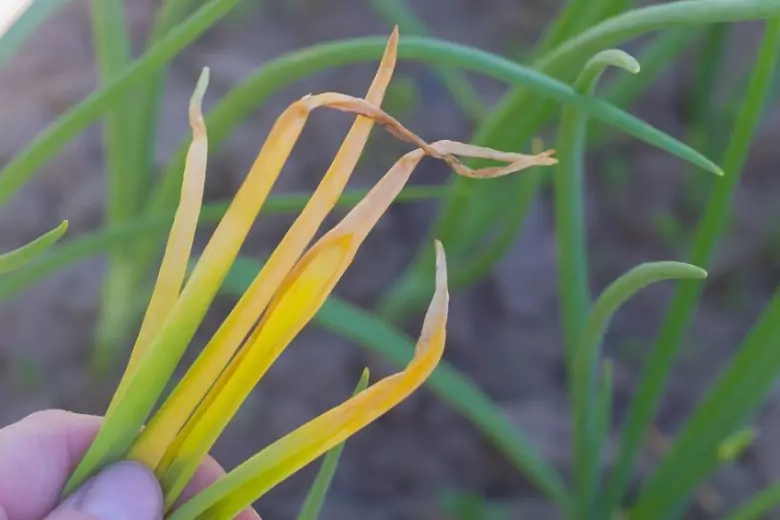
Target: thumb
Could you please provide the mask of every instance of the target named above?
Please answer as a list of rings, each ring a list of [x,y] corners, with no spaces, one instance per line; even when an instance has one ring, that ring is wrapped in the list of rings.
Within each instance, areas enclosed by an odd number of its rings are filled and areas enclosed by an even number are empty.
[[[45,520],[162,520],[162,495],[158,482],[150,471],[140,464],[133,462],[121,462],[107,468],[79,489],[48,516]]]

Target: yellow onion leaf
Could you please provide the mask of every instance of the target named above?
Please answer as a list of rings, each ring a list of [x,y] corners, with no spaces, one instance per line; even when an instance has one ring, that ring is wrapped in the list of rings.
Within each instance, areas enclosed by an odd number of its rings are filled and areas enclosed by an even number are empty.
[[[398,162],[369,193],[339,224],[326,234],[301,258],[282,285],[256,330],[213,387],[192,419],[177,437],[158,469],[168,505],[173,503],[194,473],[206,454],[253,388],[284,349],[316,313],[351,263],[360,245],[402,189],[424,152],[417,150],[408,154]]]
[[[208,243],[176,303],[143,356],[139,356],[138,366],[116,395],[100,431],[66,486],[65,493],[69,492],[104,465],[126,455],[158,400],[215,296],[271,189],[289,156],[312,110],[328,104],[329,96],[308,96],[289,106],[277,119],[249,172]],[[371,108],[357,112],[371,117],[370,111],[382,111],[364,101]]]
[[[426,315],[421,334],[416,347],[415,356],[405,370],[382,380],[340,405],[323,414],[267,447],[190,500],[170,515],[168,520],[191,520],[197,518],[216,520],[230,519],[279,483],[378,418],[405,399],[421,385],[436,367],[442,355],[445,341],[448,300],[445,257],[442,245],[436,241],[437,259],[436,290]]]
[[[360,157],[375,122],[371,117],[358,116],[329,168],[309,201],[255,279],[158,412],[149,423],[131,449],[130,458],[141,461],[153,469],[158,468],[163,455],[213,383],[228,363],[292,268],[298,260],[343,191]],[[374,79],[365,99],[376,106],[380,106],[392,76],[397,56],[398,32],[396,28],[391,35]]]
[[[146,464],[162,473],[157,461],[161,455],[171,463],[163,478],[176,490],[183,482],[195,457],[180,460],[178,453],[194,454],[210,447],[211,437],[221,431],[224,420],[218,416],[232,417],[231,407],[239,406],[242,398],[237,403],[221,406],[224,391],[239,389],[238,398],[252,389],[238,382],[256,381],[260,376],[240,377],[254,364],[238,365],[240,359],[273,360],[313,314],[348,266],[360,243],[403,186],[417,162],[426,154],[444,160],[459,174],[478,177],[501,175],[536,164],[553,164],[548,153],[531,156],[490,151],[448,141],[429,145],[369,101],[335,93],[305,97],[287,108],[277,119],[247,176],[206,247],[178,299],[157,328],[144,352],[139,350],[117,393],[101,430],[66,486],[67,493],[104,465],[127,455],[215,296],[312,111],[323,106],[364,116],[378,122],[400,138],[416,144],[420,149],[407,154],[345,219],[299,260],[300,252],[308,243],[322,221],[311,217],[329,211],[347,179],[363,146],[364,136],[357,132],[351,145],[345,143],[336,159],[330,183],[308,217],[299,219],[300,227],[290,234],[289,249],[277,254],[280,263],[270,281],[256,284],[258,300],[247,301],[238,320],[241,326],[226,327],[227,345],[215,372],[219,373],[232,356],[236,363],[225,370],[221,381],[212,374],[195,396],[202,397],[204,389],[213,388],[202,402],[214,405],[200,408],[185,407],[173,426],[160,430],[163,436],[179,435],[170,443],[156,441],[156,436],[148,436],[152,455]],[[307,311],[294,316],[268,311],[265,316],[278,314],[281,326],[269,327],[266,318],[236,357],[232,355],[266,305],[263,301],[272,298],[271,309],[293,307],[280,304],[288,293],[311,299],[300,307]],[[471,171],[452,155],[459,151],[511,162],[510,166]],[[392,67],[381,70],[372,88],[384,89],[392,71]],[[301,286],[291,290],[299,280],[311,280],[317,281],[305,290]],[[327,280],[314,276],[322,269],[333,269]],[[387,55],[395,59],[394,41],[391,37]],[[146,450],[139,449],[141,461],[145,461]],[[314,261],[314,256],[321,254],[326,261]],[[265,327],[276,335],[266,337]],[[191,424],[179,425],[188,418]]]
[[[158,276],[124,375],[113,398],[112,403],[116,401],[124,390],[138,363],[179,297],[186,273],[199,218],[203,197],[208,157],[208,138],[202,110],[202,105],[209,80],[209,69],[204,67],[189,105],[189,122],[193,136],[186,158],[179,203],[172,224]]]
[[[157,472],[162,481],[168,506],[174,502],[208,451],[237,411],[246,397],[275,360],[318,310],[352,261],[360,245],[405,185],[414,169],[426,153],[443,158],[461,172],[468,171],[470,175],[485,176],[484,172],[473,173],[449,153],[472,154],[512,162],[511,167],[518,169],[552,161],[547,154],[541,154],[535,161],[521,154],[508,154],[448,141],[428,145],[396,122],[385,122],[398,135],[411,134],[410,140],[421,143],[422,148],[408,153],[397,162],[358,205],[335,227],[325,235],[306,253],[287,278],[254,334],[213,386],[193,417],[171,446]],[[508,168],[490,168],[494,176],[508,173]]]

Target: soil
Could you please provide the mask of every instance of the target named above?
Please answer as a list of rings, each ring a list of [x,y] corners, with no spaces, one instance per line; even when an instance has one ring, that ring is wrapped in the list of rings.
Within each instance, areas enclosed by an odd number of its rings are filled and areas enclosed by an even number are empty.
[[[569,413],[564,389],[555,280],[556,257],[551,199],[546,192],[535,204],[521,234],[489,278],[453,297],[446,359],[471,377],[562,472],[568,472]],[[468,422],[425,389],[349,441],[322,517],[376,519],[451,518],[441,499],[446,490],[471,493],[507,504],[511,518],[553,519],[559,517],[524,478]],[[735,203],[730,233],[715,258],[707,290],[659,413],[659,428],[672,436],[734,351],[778,283],[775,164],[780,164],[780,113],[771,106],[755,143]],[[54,407],[99,415],[105,408],[120,368],[107,381],[95,381],[88,369],[105,259],[99,257],[69,267],[30,288],[0,309],[0,426],[34,411]],[[685,213],[685,192],[706,196],[711,178],[644,144],[629,141],[597,151],[588,159],[587,202],[592,277],[597,290],[640,261],[683,258],[696,212]],[[294,0],[287,2],[247,2],[173,61],[167,77],[156,163],[161,169],[186,133],[186,104],[201,67],[213,69],[208,106],[254,70],[283,53],[320,42],[365,35],[388,35],[389,27],[363,2]],[[369,364],[378,376],[391,368],[357,346],[317,328],[309,327],[264,378],[213,452],[228,468],[348,395],[362,367]],[[0,74],[0,164],[4,164],[46,125],[86,96],[97,85],[86,0],[74,0],[35,35]],[[0,211],[0,249],[9,250],[68,218],[71,238],[100,226],[105,187],[100,127],[95,126],[70,144]],[[555,11],[539,0],[430,0],[411,3],[436,36],[512,56],[536,37]],[[254,111],[211,159],[207,198],[224,198],[237,188],[275,117],[288,103],[306,93],[330,90],[361,95],[374,72],[369,65],[333,70],[295,83]],[[393,207],[364,247],[337,291],[344,298],[369,308],[398,275],[425,238],[436,208],[432,202]],[[608,334],[606,351],[616,365],[615,434],[674,286],[663,284],[643,292],[620,312]],[[775,392],[757,417],[758,439],[741,460],[721,471],[710,484],[723,512],[780,475],[780,453],[774,441],[780,433],[780,403]],[[473,128],[428,69],[402,63],[397,76],[418,81],[418,105],[398,116],[423,138],[468,140]],[[346,116],[318,113],[312,120],[276,188],[281,192],[312,190],[349,125]],[[672,134],[685,139],[693,56],[689,55],[662,75],[631,111]],[[293,518],[316,470],[316,463],[269,494],[257,506],[266,519]],[[743,77],[755,48],[757,25],[744,25],[731,33],[725,78]],[[369,159],[361,162],[354,186],[366,186],[386,168],[401,148],[379,138]],[[252,234],[247,250],[259,256],[271,250],[290,222],[287,218],[261,219]],[[126,2],[135,44],[144,42],[156,1]],[[496,102],[504,87],[482,78],[473,81],[485,101]],[[663,233],[658,218],[668,212],[683,215],[681,233]],[[204,328],[211,330],[230,309],[231,300],[219,299]],[[443,182],[443,168],[426,164],[418,176],[424,183]],[[711,518],[698,507],[690,518]],[[648,471],[655,459],[649,454],[642,466]],[[195,341],[202,346],[207,329]]]

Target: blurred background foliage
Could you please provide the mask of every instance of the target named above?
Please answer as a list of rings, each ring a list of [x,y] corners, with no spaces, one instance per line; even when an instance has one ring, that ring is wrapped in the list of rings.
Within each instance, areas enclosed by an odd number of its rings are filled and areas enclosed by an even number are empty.
[[[312,489],[313,467],[265,497],[258,506],[266,518],[326,518],[585,519],[760,518],[778,502],[780,411],[773,387],[780,364],[780,297],[776,296],[780,242],[775,165],[780,163],[776,65],[780,42],[780,0],[690,0],[647,4],[630,0],[425,0],[242,1],[238,0],[37,0],[8,28],[0,40],[0,246],[0,294],[5,301],[0,317],[0,425],[38,409],[55,406],[95,414],[104,410],[137,328],[175,205],[188,135],[185,105],[201,67],[212,67],[212,85],[206,100],[211,162],[202,225],[205,234],[219,218],[275,118],[287,103],[309,92],[338,91],[362,96],[392,25],[401,27],[400,63],[383,108],[428,140],[456,139],[508,150],[558,149],[559,166],[480,183],[450,175],[441,165],[426,162],[359,254],[356,263],[318,316],[263,381],[215,450],[228,467],[350,393],[366,363],[379,375],[408,360],[423,308],[433,288],[431,238],[441,238],[448,252],[453,296],[446,361],[420,393],[326,459]],[[202,332],[213,331],[284,232],[329,163],[350,121],[342,114],[313,116]],[[340,208],[349,207],[404,150],[405,146],[376,131]]]

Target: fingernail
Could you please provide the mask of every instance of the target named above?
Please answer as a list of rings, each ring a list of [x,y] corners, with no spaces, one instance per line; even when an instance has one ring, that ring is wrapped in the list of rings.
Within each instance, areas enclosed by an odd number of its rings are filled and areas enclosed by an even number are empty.
[[[65,506],[90,515],[101,520],[159,520],[162,516],[162,495],[159,484],[152,473],[142,465],[134,462],[120,462],[108,468],[102,472],[66,502]]]

